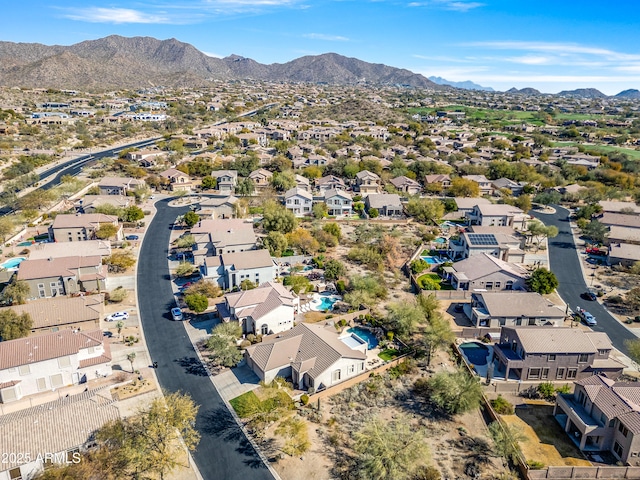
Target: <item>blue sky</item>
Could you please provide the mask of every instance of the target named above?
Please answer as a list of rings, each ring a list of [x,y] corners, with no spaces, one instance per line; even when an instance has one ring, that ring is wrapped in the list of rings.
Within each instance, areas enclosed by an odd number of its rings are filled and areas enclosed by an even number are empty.
[[[264,63],[282,63],[300,56],[334,52],[368,61],[404,68],[429,76],[436,75],[455,81],[470,80],[500,90],[511,88],[533,87],[545,92],[554,93],[564,89],[595,87],[608,94],[640,86],[640,19],[637,0],[369,0],[143,0],[139,2],[120,0],[31,0],[18,2],[5,2],[0,23],[0,40],[67,45],[112,34],[127,36],[150,36],[161,39],[177,38],[212,56],[242,55]]]

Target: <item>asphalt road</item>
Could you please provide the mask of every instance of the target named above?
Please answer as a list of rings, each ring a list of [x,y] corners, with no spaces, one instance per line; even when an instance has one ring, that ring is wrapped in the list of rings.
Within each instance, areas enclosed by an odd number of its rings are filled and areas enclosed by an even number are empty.
[[[157,376],[161,387],[168,392],[182,391],[189,394],[200,407],[195,426],[201,434],[201,440],[193,456],[199,470],[205,480],[251,480],[274,479],[232,417],[203,368],[181,322],[172,322],[169,311],[174,304],[167,258],[172,222],[176,216],[186,212],[188,207],[176,208],[168,207],[169,200],[163,200],[156,203],[157,212],[146,233],[139,256],[137,279],[138,300],[141,320],[152,361],[158,361]]]
[[[556,276],[559,282],[558,293],[574,312],[577,306],[584,308],[596,317],[597,325],[591,328],[595,331],[607,333],[616,349],[628,355],[628,351],[624,344],[625,340],[638,338],[616,319],[610,315],[606,309],[597,301],[589,301],[581,297],[588,288],[581,270],[579,256],[569,224],[569,211],[565,208],[553,205],[556,210],[556,214],[543,214],[534,210],[529,213],[539,219],[547,225],[555,225],[559,231],[558,236],[549,240],[549,256],[550,268]]]

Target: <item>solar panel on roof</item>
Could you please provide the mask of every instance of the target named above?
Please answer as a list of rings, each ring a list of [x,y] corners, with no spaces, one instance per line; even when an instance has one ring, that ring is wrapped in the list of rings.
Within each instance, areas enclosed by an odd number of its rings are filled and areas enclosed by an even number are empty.
[[[467,234],[468,239],[471,245],[498,245],[497,241],[494,234],[476,234],[470,233],[472,234]]]

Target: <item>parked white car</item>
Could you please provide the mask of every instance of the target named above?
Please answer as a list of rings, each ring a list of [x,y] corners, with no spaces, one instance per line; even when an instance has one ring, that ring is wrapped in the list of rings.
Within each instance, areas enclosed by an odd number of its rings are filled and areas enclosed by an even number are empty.
[[[105,321],[109,322],[118,321],[122,321],[127,320],[129,316],[128,312],[122,311],[118,312],[116,312],[112,314],[111,314],[105,318]]]

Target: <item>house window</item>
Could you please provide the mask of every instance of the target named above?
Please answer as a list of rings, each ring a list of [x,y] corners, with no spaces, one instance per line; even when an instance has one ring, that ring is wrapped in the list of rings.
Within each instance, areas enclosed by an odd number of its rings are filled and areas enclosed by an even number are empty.
[[[512,290],[513,288],[513,281],[510,280],[506,282],[505,290]]]
[[[348,368],[348,373],[352,374],[353,373],[355,372],[355,365],[349,365]]]
[[[531,326],[535,326],[536,324],[536,319],[534,318],[529,318],[528,321],[528,325]]]
[[[544,379],[548,379],[549,369],[550,368],[543,368],[542,371],[541,378]]]
[[[556,379],[563,379],[564,377],[565,372],[565,368],[558,368],[557,371],[556,375]]]
[[[577,369],[573,368],[567,370],[567,379],[575,379],[577,375]]]
[[[603,349],[599,349],[598,352],[598,354],[602,356],[607,354],[608,350]]]
[[[547,357],[547,361],[552,362],[556,361],[556,354],[549,354]]]
[[[607,425],[611,428],[613,428],[615,425],[615,421],[617,420],[613,419],[609,421],[609,425]]]
[[[47,389],[46,380],[46,378],[42,377],[43,378],[38,378],[36,381],[38,391],[42,391]]]
[[[88,354],[92,354],[95,353],[95,347],[89,347],[88,350]]]
[[[58,362],[59,368],[63,368],[68,367],[71,365],[71,358],[68,356],[64,356],[66,357],[62,357],[58,358]]]
[[[44,283],[40,283],[39,285],[38,283],[38,293],[39,297],[46,297],[46,292]]]
[[[9,472],[9,476],[10,480],[22,480],[23,477],[22,476],[21,472],[20,467],[16,467],[18,468],[11,469]]]
[[[488,290],[492,290],[493,288],[493,282],[486,282],[485,288]]]
[[[263,324],[261,327],[261,334],[263,335],[267,335],[269,329],[267,324]]]
[[[335,370],[332,374],[332,381],[334,381],[335,382],[340,380],[341,378],[341,370]]]
[[[627,437],[628,433],[628,430],[621,422],[618,427],[618,429],[622,434],[623,436]]]
[[[52,388],[58,388],[63,386],[63,378],[62,374],[58,374],[50,376],[50,380]]]
[[[498,289],[501,287],[501,282],[495,282],[495,288]]]
[[[623,455],[623,449],[621,445],[616,441],[615,443],[614,441],[614,445],[613,449],[616,455],[621,459]]]
[[[29,365],[22,365],[18,367],[19,373],[22,376],[29,375],[30,373],[30,369]]]
[[[528,379],[536,379],[540,378],[541,369],[539,368],[530,368],[529,371]]]
[[[578,361],[578,363],[587,363],[588,359],[588,354],[579,354]]]
[[[9,388],[2,390],[1,398],[3,402],[5,402],[15,400],[18,398],[16,387],[11,387],[13,388]]]

